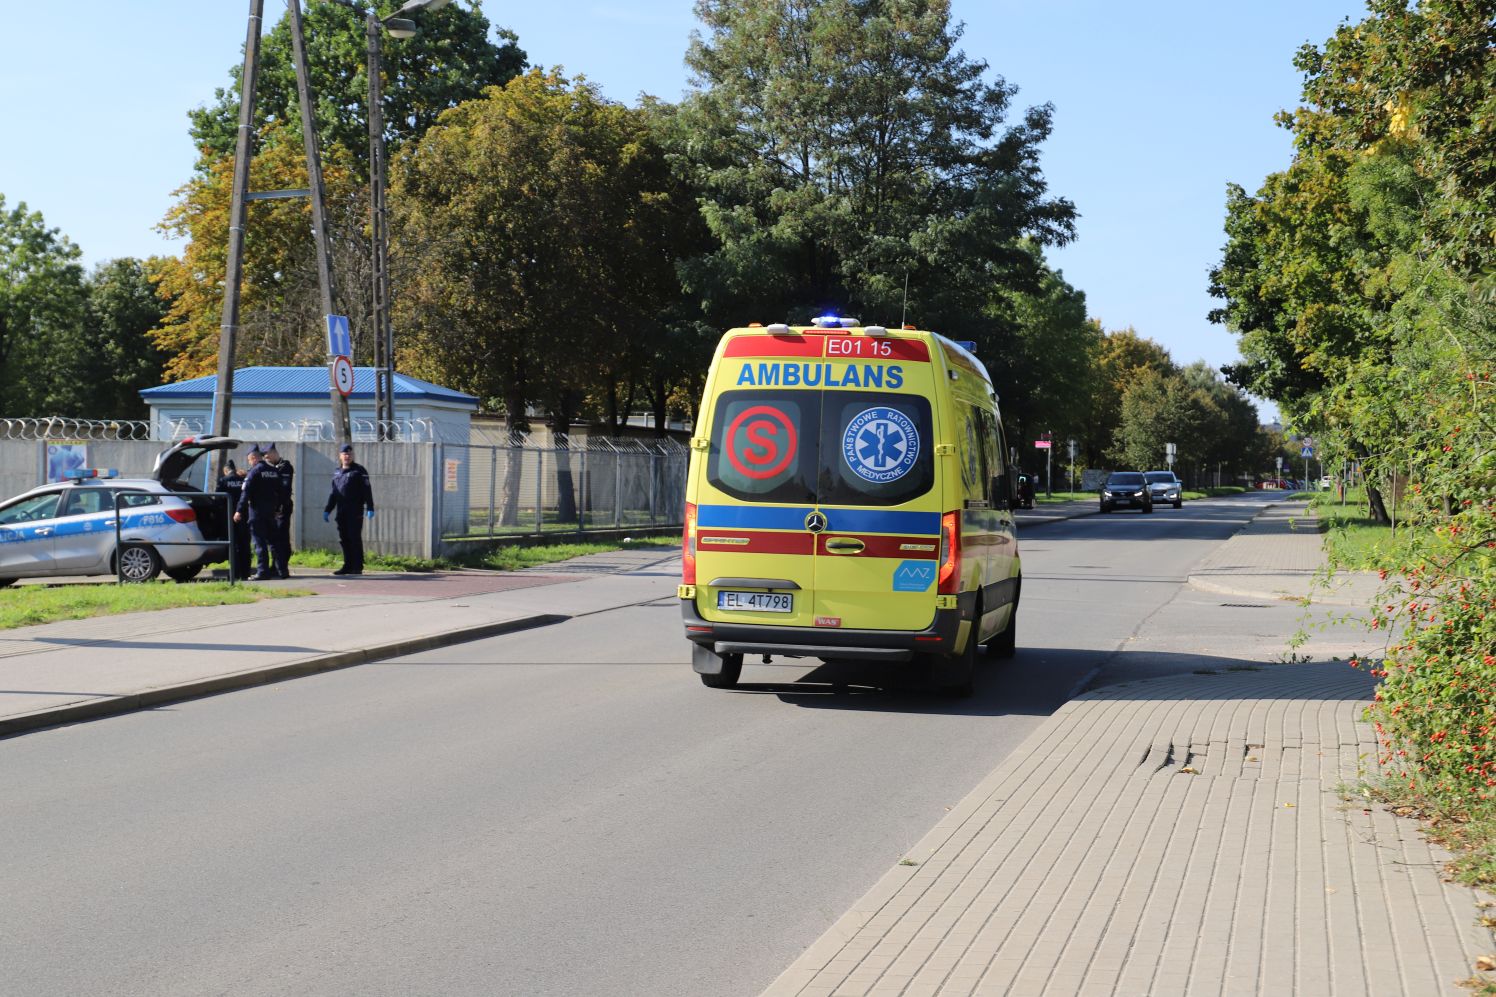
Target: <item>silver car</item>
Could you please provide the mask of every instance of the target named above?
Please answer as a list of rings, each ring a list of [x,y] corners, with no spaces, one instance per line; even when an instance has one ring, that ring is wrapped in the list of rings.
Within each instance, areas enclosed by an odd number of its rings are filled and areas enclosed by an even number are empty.
[[[1172,471],[1152,471],[1144,473],[1154,504],[1162,503],[1171,505],[1177,509],[1182,508],[1182,498],[1183,486]]]
[[[222,437],[185,439],[159,454],[151,478],[124,479],[81,470],[69,482],[47,484],[0,503],[0,588],[26,577],[116,574],[116,497],[119,510],[119,570],[127,581],[141,582],[155,579],[162,571],[177,581],[190,581],[206,564],[227,559],[226,547],[202,542],[228,537],[226,499],[179,494],[204,490],[184,480],[192,464],[205,453],[242,446],[240,441]]]

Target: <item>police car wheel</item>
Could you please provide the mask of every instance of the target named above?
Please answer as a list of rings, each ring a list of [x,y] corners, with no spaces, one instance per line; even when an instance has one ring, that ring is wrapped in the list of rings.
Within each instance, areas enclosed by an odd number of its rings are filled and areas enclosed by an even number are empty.
[[[176,582],[181,583],[189,582],[196,578],[202,569],[202,564],[195,564],[183,567],[165,569],[165,574]]]
[[[147,582],[153,580],[160,574],[162,567],[160,559],[152,547],[144,545],[128,545],[123,547],[119,555],[119,571],[126,582]]]
[[[1177,500],[1173,503],[1173,507],[1176,509],[1182,508],[1182,500]]]

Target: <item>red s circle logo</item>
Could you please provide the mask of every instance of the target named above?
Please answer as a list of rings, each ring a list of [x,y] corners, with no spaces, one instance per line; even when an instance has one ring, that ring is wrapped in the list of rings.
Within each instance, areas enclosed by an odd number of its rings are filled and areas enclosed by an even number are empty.
[[[724,448],[729,462],[737,472],[750,479],[763,480],[774,477],[783,472],[795,459],[797,448],[797,436],[792,420],[782,411],[769,405],[757,405],[744,410],[729,425],[724,436]]]

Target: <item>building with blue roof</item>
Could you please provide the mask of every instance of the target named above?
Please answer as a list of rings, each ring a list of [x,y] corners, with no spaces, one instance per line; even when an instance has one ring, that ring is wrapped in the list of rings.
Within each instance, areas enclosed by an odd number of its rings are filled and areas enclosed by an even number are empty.
[[[231,417],[234,434],[247,438],[271,440],[336,440],[329,393],[330,381],[327,367],[266,367],[246,367],[235,371]],[[402,374],[394,374],[394,409],[399,439],[468,443],[471,417],[478,407],[477,397]],[[152,437],[165,440],[208,432],[212,425],[212,410],[217,378],[213,375],[148,388],[139,392],[151,410]],[[355,367],[354,390],[348,397],[355,441],[376,439],[375,410],[375,367]]]

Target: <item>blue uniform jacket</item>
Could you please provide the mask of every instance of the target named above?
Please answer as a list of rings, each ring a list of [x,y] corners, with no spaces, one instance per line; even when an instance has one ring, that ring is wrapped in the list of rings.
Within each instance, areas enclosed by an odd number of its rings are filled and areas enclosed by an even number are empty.
[[[266,461],[259,461],[248,473],[244,480],[237,511],[247,513],[249,520],[275,516],[285,504],[285,483],[280,472]]]
[[[341,520],[352,520],[361,516],[366,508],[372,511],[374,506],[369,475],[363,466],[355,462],[347,468],[338,467],[333,473],[330,493],[324,511],[329,512],[336,510],[336,517]]]

